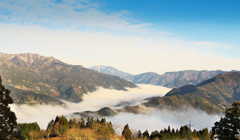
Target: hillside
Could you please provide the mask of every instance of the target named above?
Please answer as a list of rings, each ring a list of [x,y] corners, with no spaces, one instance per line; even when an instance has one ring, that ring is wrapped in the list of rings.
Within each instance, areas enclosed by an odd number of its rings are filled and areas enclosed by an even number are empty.
[[[209,113],[219,113],[225,111],[226,107],[230,107],[234,100],[235,100],[239,101],[240,97],[240,72],[233,72],[229,73],[224,73],[217,76],[206,81],[195,86],[194,85],[190,85],[184,86],[180,88],[174,88],[163,97],[156,97],[148,98],[146,103],[144,103],[145,106],[150,107],[159,107],[170,106],[176,108],[182,107],[185,106],[189,106],[207,111]]]
[[[101,73],[109,74],[131,81],[136,84],[146,84],[157,85],[172,88],[180,87],[182,86],[191,84],[196,85],[202,82],[218,75],[227,72],[225,71],[218,70],[214,71],[210,71],[204,70],[200,71],[192,70],[188,70],[172,72],[167,72],[161,75],[158,74],[154,72],[150,72],[142,73],[137,75],[133,75],[119,70],[113,67],[100,65],[101,66],[94,66],[89,68],[92,69]]]
[[[47,57],[41,56],[37,54],[8,54],[0,53],[0,75],[2,75],[3,83],[8,88],[12,91],[11,95],[16,103],[30,103],[28,102],[37,103],[43,103],[46,98],[49,98],[49,102],[53,101],[60,102],[55,99],[62,99],[75,102],[81,101],[82,95],[85,93],[94,91],[100,86],[106,88],[113,88],[119,90],[126,90],[126,87],[134,88],[136,85],[128,81],[122,79],[118,77],[97,72],[93,70],[88,69],[78,65],[70,65],[62,62],[52,57]],[[42,100],[34,99],[38,96],[41,96]],[[16,98],[21,95],[21,99]]]

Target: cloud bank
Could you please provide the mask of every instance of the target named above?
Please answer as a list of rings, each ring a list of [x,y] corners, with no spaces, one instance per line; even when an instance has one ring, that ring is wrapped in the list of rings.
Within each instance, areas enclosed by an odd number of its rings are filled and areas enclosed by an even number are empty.
[[[213,126],[215,122],[220,120],[220,115],[210,115],[203,111],[194,109],[192,108],[185,109],[183,110],[179,108],[179,110],[175,111],[163,110],[153,109],[149,112],[146,114],[139,114],[125,113],[121,113],[113,117],[106,117],[107,120],[112,122],[114,124],[118,124],[120,125],[119,129],[117,129],[118,133],[122,131],[124,126],[124,125],[129,124],[130,129],[134,131],[142,130],[140,131],[143,132],[147,129],[150,133],[155,130],[160,131],[165,128],[166,128],[171,125],[171,129],[174,128],[175,130],[180,128],[181,126],[188,125],[190,121],[193,126],[190,128],[198,130],[202,129],[207,127],[210,131],[212,126]]]
[[[22,105],[15,105],[17,104],[10,105],[12,109],[15,113],[16,114],[18,123],[33,122],[37,122],[41,126],[40,127],[45,129],[49,121],[53,119],[58,115],[68,115],[74,112],[80,112],[88,110],[94,111],[98,110],[103,107],[113,107],[121,102],[125,101],[130,102],[134,100],[133,104],[139,103],[144,99],[148,97],[155,96],[163,96],[171,89],[165,87],[149,85],[137,85],[141,88],[136,88],[128,89],[128,91],[121,91],[109,89],[105,89],[100,87],[96,92],[85,94],[83,97],[83,101],[79,103],[73,103],[65,101],[62,101],[66,103],[66,107],[46,105],[38,105],[34,106]]]
[[[129,89],[128,91],[121,91],[99,88],[96,92],[85,94],[83,97],[83,101],[79,103],[72,103],[65,101],[66,107],[59,106],[43,105],[32,106],[22,105],[17,105],[15,104],[11,105],[11,109],[16,113],[18,123],[24,123],[37,122],[41,128],[46,129],[47,125],[50,120],[55,119],[56,115],[64,115],[70,117],[73,112],[80,112],[88,110],[94,111],[98,110],[103,107],[110,107],[114,108],[115,105],[125,101],[134,103],[132,105],[142,102],[142,100],[148,97],[155,96],[163,96],[171,89],[159,86],[147,85],[138,85],[140,88]],[[190,108],[186,110],[171,111],[163,110],[156,110],[151,108],[147,108],[147,113],[143,114],[121,113],[113,117],[106,117],[107,121],[112,121],[112,123],[120,126],[117,130],[117,132],[120,132],[124,126],[128,123],[130,127],[133,131],[138,130],[145,131],[146,129],[150,132],[156,130],[160,131],[169,125],[173,128],[178,128],[181,126],[189,123],[189,120],[191,120],[194,128],[201,129],[205,127],[210,127],[220,117],[216,116],[212,116],[202,111],[197,110]]]

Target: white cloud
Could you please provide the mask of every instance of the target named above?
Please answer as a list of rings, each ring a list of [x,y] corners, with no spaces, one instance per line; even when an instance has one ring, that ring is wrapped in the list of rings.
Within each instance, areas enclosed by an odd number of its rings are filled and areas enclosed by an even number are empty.
[[[161,74],[167,71],[174,71],[190,69],[199,70],[215,70],[219,69],[224,70],[230,70],[234,69],[239,70],[240,66],[235,64],[240,62],[239,58],[233,58],[227,56],[232,54],[228,52],[230,48],[224,48],[216,46],[211,48],[207,47],[210,43],[192,42],[183,41],[175,38],[161,37],[164,33],[160,35],[145,36],[125,35],[116,35],[104,32],[93,32],[85,31],[87,32],[66,29],[58,30],[50,30],[42,27],[34,26],[25,26],[14,24],[7,24],[9,25],[0,24],[0,47],[2,52],[9,53],[38,53],[47,56],[52,56],[67,63],[89,67],[95,65],[105,65],[112,66],[126,72],[136,74],[151,71]],[[226,53],[223,55],[217,52],[221,50]],[[199,45],[207,45],[204,47],[199,47]]]
[[[66,103],[66,107],[57,106],[45,105],[27,106],[29,105],[15,105],[17,104],[10,105],[12,109],[15,113],[17,117],[17,122],[19,123],[32,122],[39,122],[37,123],[41,126],[40,127],[45,129],[49,121],[53,120],[58,115],[68,115],[74,112],[80,112],[88,110],[95,111],[107,106],[109,107],[113,107],[121,102],[126,101],[130,102],[134,100],[135,102],[133,103],[138,103],[142,101],[144,99],[148,97],[155,96],[162,96],[166,94],[170,89],[165,87],[148,85],[139,85],[140,88],[137,88],[129,89],[129,91],[122,91],[99,88],[96,92],[85,94],[83,97],[83,101],[79,103],[74,103],[63,101]]]
[[[84,0],[77,1],[73,0],[63,1],[57,4],[54,1],[44,0],[39,1],[35,0],[30,1],[28,0],[23,0],[19,1],[13,0],[8,1],[0,1],[0,8],[3,14],[0,14],[0,18],[6,23],[15,23],[25,25],[33,25],[31,24],[39,25],[50,28],[70,28],[75,29],[83,28],[85,31],[87,27],[90,30],[97,30],[102,29],[124,31],[128,31],[135,32],[142,29],[142,27],[152,25],[147,23],[139,24],[134,25],[129,23],[128,20],[132,20],[125,16],[130,14],[130,11],[125,11],[113,12],[105,13],[97,9],[101,3],[95,2],[91,2]]]
[[[176,130],[176,129],[180,129],[181,126],[188,125],[190,120],[193,126],[190,128],[198,130],[202,129],[207,127],[210,131],[212,126],[213,126],[215,122],[220,120],[220,116],[218,115],[210,115],[203,111],[190,108],[189,108],[185,110],[178,109],[177,111],[161,110],[152,109],[150,113],[144,114],[143,114],[121,113],[113,117],[106,117],[106,120],[110,121],[114,124],[119,124],[121,125],[120,129],[117,129],[118,133],[123,130],[124,125],[128,124],[131,129],[136,131],[141,130],[142,134],[146,129],[151,135],[151,132],[156,130],[159,131],[165,128],[167,129],[169,125],[170,126]]]
[[[66,107],[46,105],[29,106],[25,105],[15,105],[17,104],[10,105],[12,110],[16,113],[18,123],[34,122],[38,122],[41,128],[45,129],[47,125],[50,120],[55,119],[56,115],[64,115],[70,117],[73,112],[80,112],[88,110],[94,111],[98,110],[103,107],[112,107],[120,102],[125,101],[136,101],[141,102],[143,98],[154,96],[162,96],[171,89],[159,86],[147,85],[139,85],[140,88],[129,89],[129,91],[123,91],[111,90],[100,88],[95,92],[83,95],[83,102],[79,103],[71,103],[65,101]],[[216,120],[217,121],[220,117],[217,115],[210,115],[203,111],[192,109],[194,108],[181,109],[173,111],[163,110],[158,110],[151,108],[141,107],[147,111],[143,114],[121,113],[113,117],[106,117],[107,121],[112,121],[113,124],[121,126],[117,130],[118,134],[128,122],[128,124],[132,130],[141,130],[143,133],[146,129],[150,132],[156,130],[160,131],[160,130],[168,127],[169,124],[173,128],[178,129],[182,126],[188,124],[191,119],[193,126],[192,128],[201,129],[206,127],[210,128]],[[134,105],[137,102],[133,102]],[[74,117],[78,117],[75,114]]]

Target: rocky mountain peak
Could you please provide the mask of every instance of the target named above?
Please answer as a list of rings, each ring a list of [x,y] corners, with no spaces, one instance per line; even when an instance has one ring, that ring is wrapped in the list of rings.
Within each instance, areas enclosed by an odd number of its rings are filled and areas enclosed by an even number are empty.
[[[15,63],[15,64],[24,66],[31,67],[35,65],[35,67],[40,64],[41,65],[46,65],[52,63],[58,63],[62,62],[52,57],[48,57],[42,56],[38,54],[29,53],[19,54],[11,54],[1,53],[0,51],[0,57],[11,62]]]

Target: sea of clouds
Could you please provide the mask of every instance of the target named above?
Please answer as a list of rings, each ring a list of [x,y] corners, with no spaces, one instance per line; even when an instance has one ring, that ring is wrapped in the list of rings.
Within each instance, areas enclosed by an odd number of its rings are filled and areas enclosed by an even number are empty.
[[[14,104],[10,105],[11,109],[16,113],[18,123],[26,123],[37,122],[42,129],[46,129],[48,122],[55,118],[58,115],[64,115],[71,119],[71,114],[74,112],[80,112],[89,110],[92,111],[96,111],[104,107],[118,108],[115,106],[123,102],[128,102],[132,105],[136,105],[141,103],[146,98],[154,96],[164,96],[167,92],[171,90],[170,88],[162,87],[161,86],[147,85],[140,84],[138,88],[129,88],[128,91],[120,91],[112,89],[105,89],[100,87],[97,91],[83,95],[83,101],[79,103],[75,103],[63,101],[67,106],[49,105],[38,105],[34,106],[22,105],[18,105]],[[119,113],[118,115],[111,117],[105,117],[107,121],[111,121],[117,128],[118,134],[127,123],[133,131],[141,130],[143,133],[146,129],[150,132],[156,130],[160,131],[160,130],[168,127],[168,125],[175,129],[187,124],[191,121],[193,125],[192,128],[201,129],[207,127],[210,129],[214,122],[220,119],[220,115],[210,115],[203,111],[198,110],[191,108],[184,109],[180,109],[175,111],[163,110],[157,110],[157,109],[142,107],[147,110],[145,114]]]

